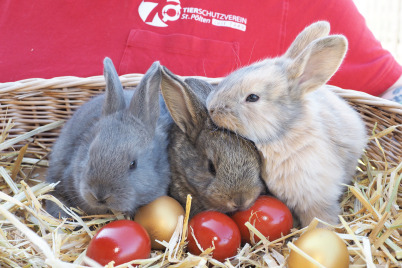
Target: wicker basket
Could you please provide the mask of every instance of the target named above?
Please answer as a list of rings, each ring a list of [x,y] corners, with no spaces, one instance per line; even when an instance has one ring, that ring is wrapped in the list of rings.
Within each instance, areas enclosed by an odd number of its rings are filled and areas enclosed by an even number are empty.
[[[16,168],[28,154],[34,161],[30,164],[37,165],[39,160],[46,159],[64,121],[70,117],[77,108],[92,97],[104,91],[105,85],[103,75],[89,78],[61,77],[50,79],[30,79],[16,82],[0,84],[0,195],[0,217],[5,216],[10,222],[2,221],[0,228],[7,228],[8,232],[0,231],[0,240],[5,241],[5,235],[14,243],[0,243],[0,264],[11,256],[7,267],[15,267],[13,263],[19,262],[22,266],[45,267],[50,259],[59,264],[53,267],[78,267],[80,266],[66,266],[65,262],[80,261],[91,235],[89,228],[79,228],[83,222],[69,223],[58,221],[45,215],[38,201],[49,198],[47,185],[41,183],[31,188],[23,181],[28,177],[21,171],[22,176],[18,177],[19,172]],[[402,233],[396,229],[402,223],[400,174],[402,167],[402,105],[363,93],[350,90],[335,89],[336,93],[346,100],[360,113],[366,124],[368,133],[371,138],[366,151],[367,159],[363,159],[362,171],[363,177],[361,186],[355,183],[345,195],[341,204],[346,221],[338,231],[347,242],[352,265],[373,267],[379,262],[381,267],[400,267],[399,262],[402,257],[401,242]],[[285,244],[285,239],[290,240],[298,237],[303,230],[299,230],[274,243],[261,245],[253,248],[253,253],[245,246],[239,254],[243,256],[236,261],[250,265],[261,266],[269,260],[275,259],[278,264],[283,264],[292,243]],[[155,267],[168,266],[170,262],[187,268],[191,264],[213,262],[209,256],[184,256],[169,262],[159,253],[148,262],[154,262]],[[131,74],[120,77],[123,87],[128,88],[137,86],[143,74]],[[61,226],[66,229],[65,243],[60,247],[61,239],[54,235]],[[52,236],[46,235],[41,238],[30,234],[33,228],[39,235],[52,231]],[[100,223],[88,219],[85,224],[96,229]],[[368,170],[387,170],[378,176]],[[220,79],[202,78],[212,83],[218,83]],[[21,240],[21,232],[31,241]],[[24,205],[15,199],[24,198]],[[355,237],[354,231],[359,231],[359,238]],[[74,233],[73,242],[68,242]],[[25,256],[19,257],[20,252],[24,252]],[[30,247],[31,243],[35,243],[37,247]],[[15,182],[6,181],[6,177]],[[230,264],[222,267],[234,267]],[[261,257],[262,252],[267,255]],[[41,219],[38,224],[36,219]],[[53,244],[52,249],[48,246]]]
[[[71,77],[58,77],[51,79],[29,79],[11,83],[0,84],[0,128],[4,128],[10,118],[15,125],[9,132],[9,139],[31,131],[41,126],[69,118],[77,108],[93,96],[105,90],[105,84],[103,76],[85,78]],[[360,92],[348,90],[336,89],[336,93],[348,101],[361,115],[365,121],[369,135],[374,131],[379,133],[392,126],[399,126],[388,135],[380,138],[386,158],[390,163],[399,163],[402,159],[402,105],[379,98]],[[60,127],[52,130],[36,134],[32,140],[32,144],[29,148],[30,152],[43,156],[47,154],[58,135]],[[120,77],[122,83],[125,88],[136,87],[143,74],[128,74]],[[368,156],[373,159],[379,161],[383,159],[383,153],[376,144],[375,140],[372,140],[367,148]],[[218,83],[220,79],[204,78],[212,83]],[[23,145],[16,143],[16,148]]]

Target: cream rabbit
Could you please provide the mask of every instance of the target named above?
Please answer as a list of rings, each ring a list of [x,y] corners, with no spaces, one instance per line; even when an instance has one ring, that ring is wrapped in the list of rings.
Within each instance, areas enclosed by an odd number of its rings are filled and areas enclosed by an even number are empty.
[[[317,22],[304,29],[297,37],[286,53],[281,57],[265,60],[240,69],[227,76],[207,98],[207,107],[212,119],[217,125],[231,130],[255,142],[263,158],[262,176],[269,190],[291,208],[300,219],[302,226],[307,226],[315,216],[333,225],[339,222],[340,207],[338,201],[343,189],[342,185],[350,181],[355,171],[358,159],[362,153],[367,141],[364,123],[356,111],[334,93],[326,83],[340,66],[347,49],[347,39],[341,35],[329,35],[329,24],[325,22]]]

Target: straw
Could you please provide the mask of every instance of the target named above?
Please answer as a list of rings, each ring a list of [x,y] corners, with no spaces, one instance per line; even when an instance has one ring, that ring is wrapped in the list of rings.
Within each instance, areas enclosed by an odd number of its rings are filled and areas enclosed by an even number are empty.
[[[52,145],[57,138],[61,125],[70,117],[77,107],[93,96],[103,91],[104,83],[103,77],[82,79],[70,77],[56,79],[42,80],[32,79],[15,83],[0,84],[0,186],[0,262],[2,267],[84,267],[84,263],[92,263],[85,256],[87,246],[98,229],[109,222],[125,216],[119,213],[108,215],[86,215],[75,208],[68,208],[52,195],[55,184],[44,183],[49,154]],[[116,267],[133,267],[137,264],[144,267],[286,267],[286,262],[291,250],[304,254],[293,244],[303,233],[322,225],[334,231],[346,244],[350,257],[350,267],[399,267],[402,260],[402,185],[402,106],[357,92],[334,89],[336,93],[347,100],[361,115],[365,122],[370,137],[368,146],[360,161],[356,175],[341,198],[341,206],[340,225],[332,226],[316,218],[306,229],[295,228],[287,235],[272,242],[250,223],[245,223],[251,232],[262,240],[255,244],[244,244],[238,250],[237,255],[223,262],[216,261],[212,256],[213,248],[205,249],[199,257],[186,252],[187,236],[194,234],[188,228],[189,214],[191,210],[191,197],[187,199],[186,214],[179,221],[171,240],[159,242],[167,247],[164,251],[153,250],[149,259],[137,260]],[[72,218],[66,219],[54,218],[45,211],[45,201],[53,202],[62,208]],[[135,86],[142,76],[133,74],[122,77],[123,85],[127,87]],[[216,82],[220,79],[205,80]],[[111,262],[107,267],[115,267]],[[27,109],[34,111],[26,114]]]

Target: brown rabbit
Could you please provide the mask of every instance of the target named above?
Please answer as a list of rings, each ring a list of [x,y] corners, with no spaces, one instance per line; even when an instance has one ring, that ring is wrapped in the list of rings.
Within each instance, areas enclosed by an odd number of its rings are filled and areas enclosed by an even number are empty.
[[[163,67],[162,74],[161,91],[167,107],[175,123],[170,130],[168,151],[172,180],[169,190],[169,194],[185,206],[187,194],[193,195],[192,203],[191,216],[204,210],[214,210],[226,213],[249,208],[264,189],[264,185],[260,177],[260,158],[254,145],[249,141],[231,132],[217,128],[212,122],[205,107],[205,100],[212,88],[210,84],[198,79],[191,79],[181,80],[167,69]]]
[[[316,22],[301,32],[285,54],[279,58],[268,59],[240,69],[227,76],[207,98],[207,107],[212,119],[217,125],[231,130],[253,141],[263,157],[262,177],[271,192],[288,205],[299,217],[303,226],[307,226],[315,216],[332,224],[338,223],[340,208],[338,200],[342,192],[342,185],[350,181],[355,171],[358,159],[362,153],[367,141],[364,123],[356,111],[334,93],[326,83],[336,71],[344,58],[347,48],[347,39],[341,35],[328,35],[330,25],[326,22]]]

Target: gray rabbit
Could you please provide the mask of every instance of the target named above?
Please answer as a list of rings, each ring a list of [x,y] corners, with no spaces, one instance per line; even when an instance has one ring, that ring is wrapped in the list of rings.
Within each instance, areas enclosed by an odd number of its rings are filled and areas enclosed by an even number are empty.
[[[251,206],[259,195],[266,190],[260,176],[260,156],[252,143],[229,131],[216,128],[208,115],[205,103],[208,94],[213,89],[211,85],[204,81],[192,77],[182,81],[163,66],[162,73],[161,91],[167,107],[175,123],[173,124],[169,133],[169,159],[171,170],[171,184],[169,188],[169,194],[176,199],[184,206],[186,202],[187,193],[192,195],[191,216],[204,210],[214,210],[226,213],[233,212],[240,209],[246,209]]]
[[[164,102],[159,93],[161,74],[161,67],[157,61],[151,66],[134,91],[124,91],[112,62],[108,57],[104,59],[104,74],[106,82],[106,93],[92,99],[77,110],[73,116],[65,125],[52,151],[47,179],[48,183],[60,181],[52,195],[58,198],[68,206],[78,207],[88,214],[100,214],[113,210],[122,212],[132,215],[139,206],[149,203],[158,197],[167,194],[170,175],[167,153],[167,131],[171,120],[167,112],[159,105]],[[56,216],[67,216],[55,203],[48,201],[46,205],[47,212]]]

